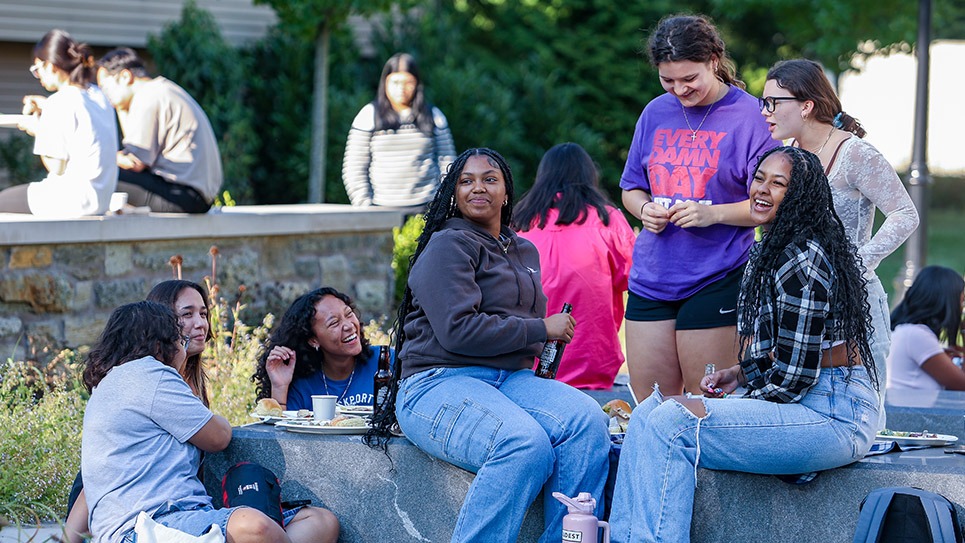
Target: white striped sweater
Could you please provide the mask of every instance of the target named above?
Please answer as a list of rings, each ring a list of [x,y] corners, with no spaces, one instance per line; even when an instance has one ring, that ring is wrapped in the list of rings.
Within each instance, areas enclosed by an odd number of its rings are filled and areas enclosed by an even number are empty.
[[[432,137],[421,132],[411,120],[403,118],[401,127],[395,130],[374,131],[375,106],[371,103],[363,107],[354,120],[347,139],[342,168],[343,183],[353,206],[408,206],[423,205],[432,199],[443,174],[455,155],[454,143],[446,118],[438,108],[432,108],[435,129]]]

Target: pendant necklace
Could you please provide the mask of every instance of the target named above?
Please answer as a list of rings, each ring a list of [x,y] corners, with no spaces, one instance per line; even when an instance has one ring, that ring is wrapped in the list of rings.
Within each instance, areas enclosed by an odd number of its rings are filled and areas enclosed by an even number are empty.
[[[689,121],[689,118],[687,114],[686,109],[682,103],[680,103],[683,115],[686,123],[688,127],[692,133],[691,137],[691,141],[694,142],[697,137],[697,133],[700,129],[706,120],[709,114],[720,99],[719,98],[713,102],[708,108],[696,129],[694,129]],[[718,94],[721,92],[718,90]]]
[[[512,243],[513,239],[504,235],[501,232],[497,241],[505,255],[507,254],[509,248]]]
[[[357,366],[358,365],[354,366],[347,383],[341,394],[337,399],[336,404],[341,404],[342,401],[350,388]],[[321,372],[326,395],[330,395],[326,376],[323,367]]]

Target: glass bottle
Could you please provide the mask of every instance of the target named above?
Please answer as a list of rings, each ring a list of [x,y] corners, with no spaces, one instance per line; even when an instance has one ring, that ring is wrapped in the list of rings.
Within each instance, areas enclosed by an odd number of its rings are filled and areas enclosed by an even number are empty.
[[[564,349],[566,344],[561,340],[549,340],[545,342],[544,347],[539,357],[539,361],[535,371],[536,376],[548,379],[555,379],[560,364]],[[572,310],[572,305],[568,303],[564,303],[561,313],[569,314]]]
[[[377,416],[387,400],[390,391],[392,378],[391,367],[391,360],[390,347],[387,345],[381,345],[379,354],[377,370],[374,376],[373,399],[373,416]]]

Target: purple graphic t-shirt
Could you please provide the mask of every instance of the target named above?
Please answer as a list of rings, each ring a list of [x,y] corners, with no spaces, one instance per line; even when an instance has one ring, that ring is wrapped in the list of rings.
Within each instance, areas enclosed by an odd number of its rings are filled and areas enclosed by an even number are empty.
[[[749,188],[759,156],[780,143],[772,139],[758,108],[758,100],[733,85],[724,97],[712,106],[687,108],[687,120],[677,98],[669,94],[658,96],[647,105],[638,120],[620,185],[623,190],[641,189],[651,194],[655,202],[667,208],[678,202],[693,200],[707,205],[733,203],[748,199]],[[753,240],[753,229],[718,224],[707,227],[683,229],[669,222],[666,229],[657,235],[643,229],[635,243],[629,289],[640,296],[661,301],[674,301],[686,298],[745,263]],[[695,138],[687,122],[698,128]]]

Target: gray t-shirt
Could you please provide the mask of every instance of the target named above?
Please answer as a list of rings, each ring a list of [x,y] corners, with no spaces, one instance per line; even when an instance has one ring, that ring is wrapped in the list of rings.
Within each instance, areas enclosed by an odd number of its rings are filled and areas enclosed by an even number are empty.
[[[126,152],[133,154],[148,167],[151,172],[173,183],[190,186],[202,194],[206,201],[212,202],[218,194],[223,181],[222,167],[218,145],[213,129],[205,113],[194,99],[181,87],[163,77],[157,77],[139,87],[130,104],[127,115],[119,115],[123,136],[122,146]]]
[[[151,514],[167,502],[177,502],[187,509],[197,505],[210,505],[211,501],[197,475],[200,462],[200,450],[188,442],[213,416],[174,369],[150,356],[114,367],[93,390],[84,415],[82,446],[82,474],[89,511],[89,525],[97,543],[105,542],[120,543],[123,532],[133,528],[138,512],[145,511]]]

